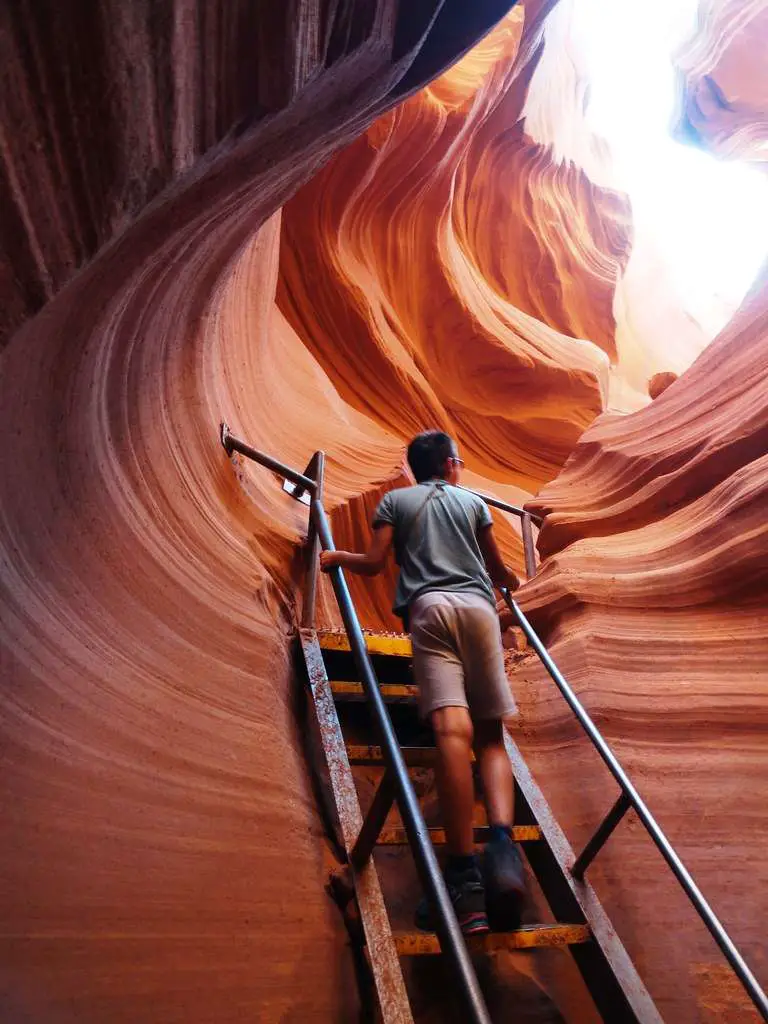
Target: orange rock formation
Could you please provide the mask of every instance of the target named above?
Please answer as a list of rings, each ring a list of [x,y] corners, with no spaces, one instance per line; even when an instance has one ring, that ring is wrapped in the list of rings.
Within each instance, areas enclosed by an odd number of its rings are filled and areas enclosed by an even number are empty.
[[[457,18],[463,3],[427,4],[393,18],[386,4],[333,4],[322,18],[305,8],[298,23],[269,4],[126,4],[105,2],[82,14],[5,5],[2,128],[3,327],[13,335],[3,355],[0,635],[2,647],[2,915],[0,1017],[10,1021],[356,1021],[356,990],[344,930],[324,891],[323,844],[295,717],[288,639],[292,619],[294,551],[306,518],[268,473],[249,469],[238,482],[217,439],[219,418],[291,463],[302,464],[314,446],[329,450],[331,501],[385,476],[398,459],[398,443],[347,405],[274,306],[281,205],[340,146],[353,140],[376,116],[449,63],[504,12],[501,3]]]
[[[768,787],[768,751],[763,740],[768,720],[765,669],[768,659],[767,561],[763,507],[767,477],[768,426],[764,398],[768,368],[768,267],[731,324],[683,376],[648,408],[630,416],[605,416],[585,434],[561,475],[535,499],[534,508],[548,516],[538,544],[545,559],[541,572],[525,590],[525,606],[549,637],[553,653],[638,778],[640,787],[734,937],[765,979],[763,857],[768,825],[764,797]],[[752,1020],[753,1016],[705,932],[670,882],[650,869],[654,854],[640,830],[627,829],[598,868],[607,890],[637,930],[653,929],[672,906],[686,932],[686,943],[675,951],[663,946],[642,948],[641,961],[652,978],[674,973],[674,990],[663,994],[669,1019],[682,1019],[688,1000],[697,998],[705,1005],[727,981],[722,1020]],[[525,733],[533,762],[550,766],[569,731],[549,687],[534,666],[523,672],[531,685]],[[561,797],[560,812],[576,835],[610,799],[597,781],[601,773],[585,760],[584,790]]]
[[[694,135],[721,156],[751,160],[764,166],[768,163],[768,65],[765,60],[765,41],[768,36],[768,5],[765,0],[707,0],[699,6],[700,29],[678,55],[678,65],[684,80],[686,102],[680,133]]]
[[[559,469],[586,425],[605,407],[609,359],[615,352],[612,301],[616,280],[628,252],[629,221],[626,199],[592,184],[578,167],[553,164],[548,151],[527,139],[519,119],[535,55],[536,20],[522,29],[530,11],[518,6],[484,42],[439,81],[378,121],[363,138],[340,154],[285,206],[279,306],[349,401],[404,439],[429,422],[451,426],[476,471],[533,492]]]

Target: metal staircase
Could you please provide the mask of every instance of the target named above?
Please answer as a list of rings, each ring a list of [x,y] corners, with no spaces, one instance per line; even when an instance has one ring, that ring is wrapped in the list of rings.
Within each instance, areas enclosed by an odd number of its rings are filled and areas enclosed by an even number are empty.
[[[497,950],[567,946],[604,1022],[660,1022],[660,1016],[584,873],[627,810],[633,807],[763,1018],[768,1021],[768,999],[620,765],[510,594],[503,594],[518,623],[620,787],[620,795],[581,854],[576,857],[510,736],[504,738],[515,776],[515,838],[521,845],[532,873],[550,909],[553,922],[465,939],[458,928],[434,850],[445,840],[440,826],[427,827],[409,772],[428,769],[435,751],[417,720],[408,636],[363,633],[341,568],[329,573],[345,631],[325,632],[314,629],[319,547],[332,551],[333,541],[323,502],[324,456],[318,451],[302,474],[233,437],[222,423],[221,440],[229,455],[236,451],[281,475],[291,496],[310,503],[306,587],[296,655],[312,701],[311,736],[324,766],[333,805],[326,809],[345,860],[349,885],[335,879],[339,904],[354,905],[359,921],[359,936],[376,993],[379,1018],[386,1024],[405,1024],[413,1020],[400,958],[443,955],[462,1005],[461,1019],[478,1024],[492,1022],[470,957]],[[374,854],[376,848],[409,844],[422,886],[436,912],[437,934],[391,927]],[[530,515],[523,510],[482,494],[488,503],[521,516],[527,574],[536,572]],[[377,787],[364,815],[354,775],[361,770],[380,774]],[[476,842],[484,840],[483,823],[477,823]]]
[[[660,1017],[588,883],[578,884],[569,878],[568,868],[575,858],[513,742],[508,739],[508,751],[515,767],[515,839],[521,844],[534,875],[552,909],[555,923],[525,926],[513,932],[494,932],[466,941],[471,953],[568,945],[604,1020],[658,1022]],[[301,630],[300,649],[316,712],[316,724],[327,765],[342,775],[347,798],[337,803],[341,845],[347,832],[356,841],[362,829],[346,828],[342,818],[353,801],[353,817],[367,825],[367,836],[362,848],[346,847],[351,862],[359,868],[369,863],[371,875],[377,870],[368,858],[374,847],[408,843],[407,831],[399,822],[388,824],[394,797],[381,746],[371,740],[368,716],[355,714],[363,699],[363,685],[354,681],[357,671],[347,634]],[[396,730],[407,769],[428,769],[434,760],[435,747],[424,743],[423,727],[417,720],[410,668],[411,641],[405,636],[364,634],[366,652],[377,678],[403,680],[378,684]],[[368,942],[386,943],[391,958],[391,935],[397,957],[408,957],[440,954],[439,937],[410,928],[391,930],[388,917],[381,913],[379,888],[375,908],[357,893],[357,904]],[[356,768],[376,768],[381,777],[367,816],[363,816],[355,784]],[[443,830],[432,828],[427,831],[434,847],[444,842]],[[391,1020],[410,1020],[402,1007]],[[478,843],[484,840],[484,826],[475,829]]]

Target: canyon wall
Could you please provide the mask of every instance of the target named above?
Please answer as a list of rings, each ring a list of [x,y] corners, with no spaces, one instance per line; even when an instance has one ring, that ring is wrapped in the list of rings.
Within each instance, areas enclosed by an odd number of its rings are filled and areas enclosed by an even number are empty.
[[[762,509],[765,500],[768,430],[764,399],[768,361],[768,272],[763,274],[735,319],[694,364],[646,409],[628,416],[606,415],[587,431],[561,474],[534,501],[532,507],[547,516],[538,544],[544,560],[539,576],[523,591],[522,601],[562,668],[634,779],[639,790],[764,985],[767,979],[763,851],[768,827],[764,796],[768,785],[768,754],[764,741],[768,712],[765,671],[768,655],[768,567]],[[618,927],[630,931],[629,947],[642,973],[651,979],[666,1020],[688,1019],[696,1002],[700,1020],[757,1020],[727,966],[636,820],[622,826],[590,871]],[[613,798],[614,787],[573,724],[552,684],[530,657],[517,668],[517,683],[523,696],[523,746],[535,772],[545,775],[557,815],[577,844],[584,842]],[[668,929],[674,928],[685,937],[670,944]]]
[[[657,273],[611,170],[610,150],[583,122],[587,80],[569,31],[570,3],[485,4],[479,14],[461,3],[385,4],[286,5],[101,4],[73,19],[51,6],[5,9],[0,174],[3,424],[0,631],[5,686],[2,707],[4,933],[0,1011],[9,1021],[357,1020],[356,990],[344,932],[323,890],[328,860],[306,773],[289,656],[306,514],[268,471],[223,455],[217,423],[300,468],[317,447],[328,452],[328,499],[338,544],[363,545],[377,497],[402,476],[403,445],[414,430],[443,425],[458,435],[470,484],[546,512],[542,574],[520,596],[728,925],[763,974],[760,844],[765,840],[762,682],[765,606],[758,502],[762,494],[765,292],[757,288],[727,331],[684,373],[708,339]],[[627,822],[593,870],[612,915],[668,1021],[751,1019],[729,975],[633,821]],[[523,715],[517,736],[571,838],[578,843],[612,802],[613,789],[535,664],[523,658],[515,683]],[[759,93],[746,100],[736,129],[695,113],[700,82],[734,72],[728,46],[749,46],[749,33],[724,32],[732,1],[712,2],[682,65],[689,118],[702,140],[735,138],[756,161],[766,140]],[[353,587],[366,625],[393,627],[390,576]],[[515,566],[523,561],[516,524],[498,517],[504,551]],[[651,403],[644,382],[671,370],[678,378]],[[322,592],[321,619],[335,622],[332,600]],[[497,22],[498,26],[458,63],[434,79]]]
[[[274,306],[282,203],[341,146],[352,141],[373,119],[455,59],[504,13],[505,5],[487,3],[479,16],[458,3],[426,3],[397,16],[390,4],[335,3],[321,16],[313,6],[176,3],[86,5],[76,17],[53,4],[3,6],[2,172],[3,326],[9,340],[3,355],[0,631],[4,683],[0,717],[4,808],[0,862],[4,926],[0,949],[0,1016],[6,1021],[350,1021],[358,1019],[356,987],[343,927],[326,894],[322,831],[306,776],[290,661],[296,544],[305,524],[303,509],[284,494],[271,474],[250,468],[238,478],[218,442],[219,419],[291,463],[303,465],[314,446],[329,451],[331,502],[386,475],[398,458],[396,441],[348,406]],[[318,414],[308,439],[307,409]],[[350,446],[367,457],[349,464]]]
[[[641,792],[764,987],[768,984],[765,935],[768,762],[765,733],[768,722],[768,568],[763,510],[768,479],[768,418],[764,400],[768,377],[768,263],[733,319],[685,374],[654,380],[654,404],[630,415],[603,415],[583,436],[561,474],[538,494],[530,507],[547,518],[539,540],[543,569],[523,593],[523,604],[548,641],[555,656],[638,785]],[[628,946],[668,1020],[755,1022],[759,1017],[640,826],[630,816],[589,871]],[[768,83],[762,58],[768,39],[768,4],[702,3],[698,31],[677,56],[685,95],[679,130],[722,156],[736,157],[764,170],[767,140]],[[523,700],[522,744],[535,771],[544,776],[557,814],[577,844],[585,841],[613,798],[614,786],[565,715],[554,687],[530,658],[519,666],[516,681]]]
[[[538,494],[529,506],[547,519],[538,544],[544,567],[520,599],[763,983],[768,982],[763,931],[766,830],[766,568],[760,510],[764,497],[768,427],[764,400],[768,331],[765,273],[714,344],[676,295],[649,238],[635,234],[629,201],[616,189],[608,147],[588,131],[583,115],[584,81],[572,32],[572,8],[562,2],[539,31],[518,8],[478,48],[437,82],[375,123],[291,200],[284,211],[278,304],[348,401],[402,439],[431,422],[453,430],[480,487]],[[757,1015],[639,823],[630,816],[590,872],[666,1020],[753,1021]],[[759,64],[766,40],[765,5],[702,4],[697,32],[677,56],[683,100],[680,134],[759,166],[765,157],[767,87]],[[513,670],[522,712],[516,735],[575,846],[585,842],[615,797],[615,786],[533,656],[525,656]],[[334,517],[341,540],[360,548],[382,486],[353,501]],[[367,623],[393,626],[386,607],[392,579],[353,585]],[[728,95],[708,109],[701,95]],[[572,453],[573,437],[598,414]]]

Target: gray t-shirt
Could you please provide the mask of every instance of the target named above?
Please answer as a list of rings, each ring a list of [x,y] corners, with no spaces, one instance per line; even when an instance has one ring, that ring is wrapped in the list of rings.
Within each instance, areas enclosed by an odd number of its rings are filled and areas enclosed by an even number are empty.
[[[394,612],[400,616],[417,597],[430,591],[458,591],[478,594],[485,597],[495,606],[493,587],[485,566],[477,538],[478,529],[492,525],[492,519],[486,503],[476,495],[453,486],[442,480],[430,480],[414,486],[390,491],[382,499],[374,515],[373,526],[386,524],[394,527],[394,543],[396,560],[400,568],[394,604]]]

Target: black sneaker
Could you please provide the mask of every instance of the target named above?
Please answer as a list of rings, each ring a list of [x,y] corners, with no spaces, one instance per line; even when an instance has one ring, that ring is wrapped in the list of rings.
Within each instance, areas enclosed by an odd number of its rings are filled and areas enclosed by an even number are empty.
[[[522,906],[525,890],[525,875],[521,856],[517,846],[510,837],[506,836],[502,839],[494,839],[487,843],[484,850],[483,869],[490,924],[495,931],[511,931],[520,927]]]
[[[459,873],[446,873],[445,880],[449,895],[462,933],[466,936],[482,934],[489,932],[489,925],[486,913],[485,895],[481,873],[476,867]],[[428,901],[425,896],[420,902],[416,910],[415,921],[417,927],[422,930],[431,932],[436,930],[435,919]]]

